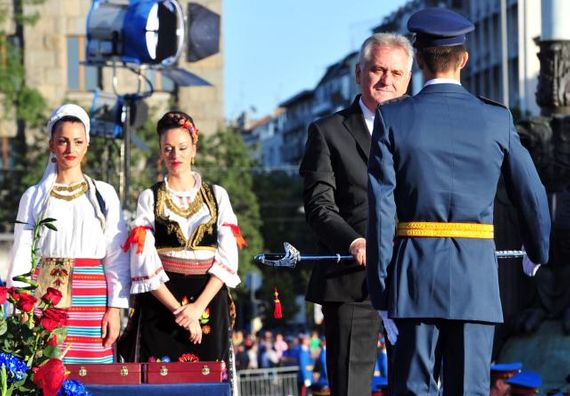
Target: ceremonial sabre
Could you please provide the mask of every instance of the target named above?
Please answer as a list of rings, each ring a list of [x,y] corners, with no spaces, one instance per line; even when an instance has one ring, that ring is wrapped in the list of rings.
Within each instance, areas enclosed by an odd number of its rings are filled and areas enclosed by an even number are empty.
[[[285,253],[261,253],[256,255],[253,259],[254,263],[266,265],[267,266],[276,267],[295,268],[296,264],[303,261],[307,262],[331,261],[335,261],[338,263],[345,261],[353,261],[353,256],[349,255],[344,256],[339,254],[329,256],[309,255],[303,255],[293,246],[287,242],[283,242]],[[525,256],[526,252],[523,250],[503,250],[495,252],[497,258],[519,258]]]

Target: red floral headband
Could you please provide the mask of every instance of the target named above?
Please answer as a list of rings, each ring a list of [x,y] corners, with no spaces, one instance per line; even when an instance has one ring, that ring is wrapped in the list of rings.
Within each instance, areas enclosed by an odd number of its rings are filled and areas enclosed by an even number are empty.
[[[199,129],[197,128],[188,120],[181,119],[180,121],[179,119],[179,124],[182,128],[186,129],[190,132],[193,139],[193,140],[197,141],[198,137]]]

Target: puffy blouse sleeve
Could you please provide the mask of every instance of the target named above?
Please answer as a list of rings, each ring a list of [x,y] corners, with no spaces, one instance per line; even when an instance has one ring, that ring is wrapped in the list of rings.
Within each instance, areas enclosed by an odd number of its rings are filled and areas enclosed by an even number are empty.
[[[33,238],[33,230],[35,222],[35,216],[33,213],[33,196],[35,192],[35,187],[30,187],[23,195],[20,199],[18,213],[16,218],[17,222],[14,228],[14,242],[10,251],[8,267],[8,271],[6,275],[6,282],[8,286],[28,286],[18,282],[13,282],[12,277],[24,274],[31,270],[31,250]]]
[[[98,181],[96,183],[97,189],[103,197],[107,211],[105,218],[105,228],[104,233],[106,245],[106,253],[103,262],[107,284],[108,292],[108,306],[120,308],[129,308],[130,282],[129,255],[123,251],[121,246],[127,236],[127,230],[122,211],[120,202],[116,192],[111,185]]]
[[[130,268],[131,266],[131,293],[136,294],[148,292],[157,289],[161,283],[166,283],[169,279],[163,268],[162,264],[155,246],[154,227],[154,197],[151,189],[146,189],[140,195],[138,200],[136,217],[132,225],[131,235],[129,238],[133,237],[135,233],[142,237],[138,238],[139,244],[131,244]]]
[[[214,187],[214,194],[218,204],[218,219],[217,223],[218,231],[218,248],[215,255],[213,264],[209,272],[217,277],[221,280],[229,287],[234,288],[240,283],[240,279],[238,275],[238,248],[236,238],[236,233],[239,233],[239,228],[237,222],[237,218],[232,209],[228,195],[225,189],[216,185]]]

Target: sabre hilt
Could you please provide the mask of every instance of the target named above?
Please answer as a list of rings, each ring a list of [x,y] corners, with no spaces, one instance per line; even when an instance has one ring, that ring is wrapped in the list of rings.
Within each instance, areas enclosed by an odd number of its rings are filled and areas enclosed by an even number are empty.
[[[257,255],[253,258],[254,263],[266,265],[276,267],[280,267],[295,268],[296,264],[301,260],[301,256],[299,251],[297,249],[287,242],[283,243],[285,252],[284,254],[266,253],[262,253]]]
[[[259,264],[271,266],[276,267],[288,267],[293,268],[296,266],[287,265],[283,260],[285,256],[283,253],[261,253],[254,256],[253,261],[255,264]]]

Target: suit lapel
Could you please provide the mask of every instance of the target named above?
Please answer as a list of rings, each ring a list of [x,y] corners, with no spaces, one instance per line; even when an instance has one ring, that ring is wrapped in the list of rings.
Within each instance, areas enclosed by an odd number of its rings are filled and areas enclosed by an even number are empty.
[[[365,163],[368,163],[369,154],[371,142],[371,137],[366,126],[362,112],[359,103],[360,96],[357,96],[350,108],[346,118],[343,122],[343,124],[350,134],[353,136],[357,143],[359,150],[358,150]]]

